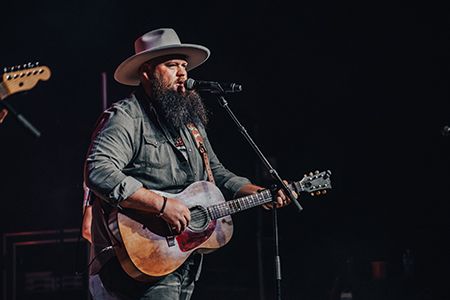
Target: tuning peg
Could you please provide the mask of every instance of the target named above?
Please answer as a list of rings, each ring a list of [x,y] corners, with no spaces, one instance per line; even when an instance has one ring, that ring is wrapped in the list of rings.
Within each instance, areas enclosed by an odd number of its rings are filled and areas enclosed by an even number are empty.
[[[316,169],[315,174],[319,174],[319,171],[317,170]]]
[[[322,193],[322,194],[326,194],[327,192],[327,190],[323,190]]]
[[[310,196],[315,196],[314,192],[309,193],[312,195]]]
[[[310,171],[309,176],[313,176],[314,175],[312,171],[311,173]]]

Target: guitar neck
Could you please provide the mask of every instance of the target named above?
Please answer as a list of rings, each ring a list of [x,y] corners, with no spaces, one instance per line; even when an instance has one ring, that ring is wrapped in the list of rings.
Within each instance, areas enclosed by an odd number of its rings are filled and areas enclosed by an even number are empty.
[[[261,205],[271,202],[273,198],[271,191],[267,189],[257,193],[232,200],[223,202],[219,204],[213,205],[207,208],[209,215],[211,219],[216,219],[239,212]],[[291,189],[295,188],[299,192],[304,190],[301,182],[295,182],[287,186]]]
[[[0,84],[0,100],[2,100],[6,98],[9,94],[5,87],[3,82],[1,83]]]

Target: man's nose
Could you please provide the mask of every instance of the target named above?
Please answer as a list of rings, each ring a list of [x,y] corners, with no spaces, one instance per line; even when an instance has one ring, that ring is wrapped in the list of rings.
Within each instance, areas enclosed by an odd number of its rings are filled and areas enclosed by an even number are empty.
[[[185,68],[180,68],[182,67],[178,68],[177,76],[181,77],[185,76],[183,77],[187,77],[187,72]]]

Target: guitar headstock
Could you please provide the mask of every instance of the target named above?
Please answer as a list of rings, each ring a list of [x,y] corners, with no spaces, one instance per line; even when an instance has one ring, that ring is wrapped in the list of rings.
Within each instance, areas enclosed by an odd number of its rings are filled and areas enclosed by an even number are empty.
[[[2,76],[3,82],[1,83],[7,93],[4,96],[10,95],[15,93],[32,89],[38,82],[40,80],[47,80],[51,77],[51,72],[49,68],[45,66],[39,66],[38,63],[33,64],[32,63],[16,66],[4,69],[4,73]]]
[[[331,171],[327,170],[321,172],[317,171],[309,173],[310,174],[305,174],[302,180],[300,180],[296,186],[298,190],[303,191],[309,192],[313,196],[324,194],[331,188]]]

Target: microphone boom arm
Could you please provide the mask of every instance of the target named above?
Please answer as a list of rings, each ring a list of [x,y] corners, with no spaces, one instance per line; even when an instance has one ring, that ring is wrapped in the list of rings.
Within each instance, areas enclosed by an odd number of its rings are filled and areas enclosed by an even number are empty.
[[[272,167],[270,163],[250,136],[245,128],[239,121],[228,105],[228,103],[222,94],[225,93],[219,84],[220,89],[222,89],[221,93],[217,97],[221,106],[225,109],[238,128],[239,131],[243,134],[245,138],[251,146],[261,160],[274,180],[275,179],[290,199],[296,206],[298,208],[299,212],[303,210],[302,206],[301,206],[292,192],[288,187],[283,181],[276,170]]]

